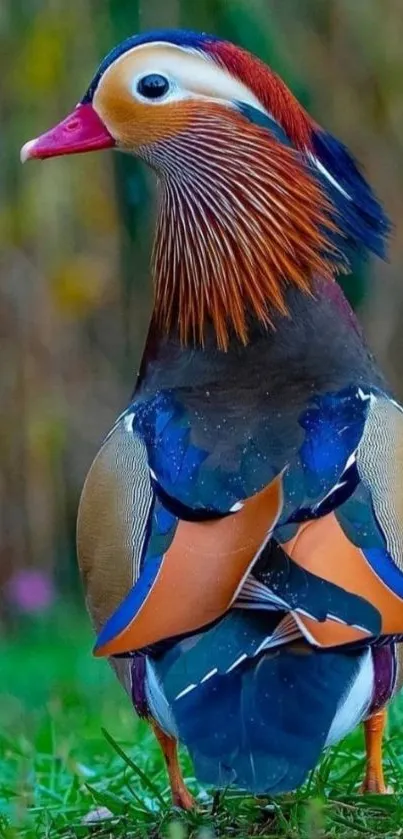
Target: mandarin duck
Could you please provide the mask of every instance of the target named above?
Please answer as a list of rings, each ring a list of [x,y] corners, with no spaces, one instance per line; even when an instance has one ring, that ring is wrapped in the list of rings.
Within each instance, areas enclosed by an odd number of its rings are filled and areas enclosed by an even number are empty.
[[[128,38],[104,58],[80,103],[62,123],[23,147],[22,160],[113,148],[137,155],[157,173],[159,210],[152,264],[154,304],[145,348],[133,396],[102,445],[86,479],[78,514],[78,553],[90,610],[98,635],[94,654],[110,657],[138,712],[150,720],[164,752],[175,804],[191,808],[192,800],[179,771],[177,741],[189,749],[199,781],[221,788],[233,784],[256,794],[274,794],[298,788],[315,765],[324,749],[364,722],[368,764],[363,789],[384,792],[381,751],[386,705],[402,683],[403,593],[403,413],[366,345],[361,330],[335,278],[348,270],[352,254],[383,256],[390,225],[382,207],[347,148],[313,121],[274,72],[246,51],[217,37],[184,31],[157,31]]]

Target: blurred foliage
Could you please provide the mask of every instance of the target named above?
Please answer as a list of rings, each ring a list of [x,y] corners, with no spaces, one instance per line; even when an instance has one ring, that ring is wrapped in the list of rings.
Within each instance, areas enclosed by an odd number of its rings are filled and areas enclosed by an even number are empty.
[[[83,93],[102,55],[115,43],[134,32],[159,26],[182,26],[213,31],[247,47],[272,64],[316,118],[344,140],[362,162],[395,223],[390,265],[358,266],[355,277],[344,284],[351,299],[360,306],[370,340],[401,396],[403,359],[400,323],[403,312],[403,291],[400,277],[403,265],[403,189],[403,100],[401,85],[403,69],[401,0],[241,0],[69,0],[0,0],[0,122],[1,126],[0,209],[0,322],[2,355],[0,387],[0,585],[16,570],[38,566],[53,575],[64,590],[75,583],[74,540],[76,506],[85,474],[101,438],[125,403],[135,377],[150,310],[148,267],[152,225],[152,181],[143,167],[128,156],[105,153],[32,164],[22,171],[18,157],[20,144],[62,118]]]

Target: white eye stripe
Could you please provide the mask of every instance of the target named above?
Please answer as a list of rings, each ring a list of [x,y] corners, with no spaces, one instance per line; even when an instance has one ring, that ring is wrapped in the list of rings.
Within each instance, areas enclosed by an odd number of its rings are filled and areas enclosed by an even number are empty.
[[[265,109],[262,104],[248,87],[230,74],[227,70],[201,51],[185,48],[161,42],[137,46],[122,54],[105,71],[99,83],[99,91],[107,80],[110,73],[118,66],[122,65],[124,69],[122,76],[132,96],[142,102],[161,104],[176,100],[193,99],[216,102],[232,107],[234,102],[244,102],[265,113]],[[148,74],[156,74],[164,76],[170,83],[170,89],[164,97],[151,98],[143,97],[137,90],[137,82]],[[133,75],[126,74],[126,68],[130,69],[131,64]]]
[[[137,75],[132,81],[130,87],[130,91],[133,97],[148,105],[163,105],[172,102],[176,102],[188,100],[196,100],[215,103],[223,105],[229,108],[236,108],[235,103],[212,95],[211,96],[182,88],[178,82],[167,74],[157,70],[154,70],[147,74],[142,73]],[[169,82],[169,87],[166,93],[160,97],[150,98],[142,95],[138,89],[138,86],[142,78],[150,74],[161,75]]]

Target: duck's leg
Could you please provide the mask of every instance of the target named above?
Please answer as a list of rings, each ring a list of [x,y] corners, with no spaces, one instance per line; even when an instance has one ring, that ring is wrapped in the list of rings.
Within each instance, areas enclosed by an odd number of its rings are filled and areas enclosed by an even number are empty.
[[[155,735],[161,747],[164,757],[170,782],[173,805],[189,811],[195,807],[195,802],[193,797],[187,788],[183,779],[178,757],[177,743],[175,739],[169,736],[154,722],[152,724]]]
[[[392,791],[385,786],[383,770],[382,749],[383,739],[387,716],[387,711],[384,709],[370,716],[364,723],[366,751],[366,772],[364,781],[361,788],[361,793],[377,793],[384,794]]]

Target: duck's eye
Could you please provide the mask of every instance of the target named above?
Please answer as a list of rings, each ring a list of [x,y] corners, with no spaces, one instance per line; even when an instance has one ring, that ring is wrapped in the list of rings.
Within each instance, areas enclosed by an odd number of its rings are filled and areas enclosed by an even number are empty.
[[[164,75],[156,74],[149,74],[143,77],[138,81],[137,88],[138,93],[143,97],[149,99],[159,99],[166,95],[169,89],[170,85],[168,80]]]

